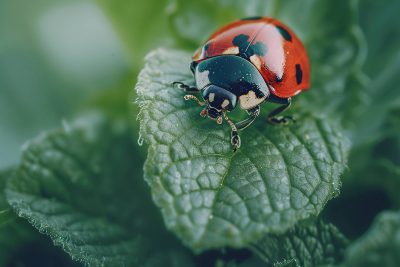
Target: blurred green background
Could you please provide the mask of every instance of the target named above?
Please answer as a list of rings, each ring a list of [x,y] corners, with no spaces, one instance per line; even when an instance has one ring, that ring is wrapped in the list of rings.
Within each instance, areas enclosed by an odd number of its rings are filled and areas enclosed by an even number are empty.
[[[59,125],[61,120],[68,120],[97,95],[110,89],[128,91],[129,89],[118,86],[128,73],[133,74],[125,46],[121,41],[107,18],[97,4],[91,1],[10,1],[6,0],[0,2],[0,146],[0,168],[15,164],[18,160],[23,142],[36,135],[41,131]],[[134,75],[131,75],[131,88],[134,82]]]
[[[170,47],[193,50],[215,27],[239,17],[259,14],[261,9],[275,9],[277,4],[266,4],[258,5],[259,1],[248,1],[248,8],[242,10],[239,5],[230,6],[230,1],[163,1],[155,0],[139,1],[41,0],[30,1],[14,0],[0,0],[0,169],[17,164],[25,141],[47,130],[69,121],[86,110],[100,107],[112,115],[128,119],[136,126],[136,110],[131,103],[134,97],[131,93],[143,63],[143,58],[146,53],[158,47]],[[368,109],[352,134],[354,147],[350,159],[350,171],[346,175],[341,197],[330,204],[325,215],[351,237],[357,237],[368,228],[376,214],[383,210],[400,207],[398,192],[400,185],[400,132],[399,128],[400,108],[399,78],[400,68],[400,25],[397,17],[400,10],[400,0],[375,1],[371,0],[352,1],[358,10],[358,16],[367,50],[363,51],[365,92],[369,95]],[[225,8],[211,9],[215,2]],[[351,203],[347,211],[342,209],[344,203]],[[363,185],[360,189],[360,179]]]

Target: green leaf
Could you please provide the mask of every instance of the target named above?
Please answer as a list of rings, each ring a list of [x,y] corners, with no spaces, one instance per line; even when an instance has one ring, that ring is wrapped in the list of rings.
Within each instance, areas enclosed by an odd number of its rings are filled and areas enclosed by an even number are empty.
[[[0,227],[0,266],[39,266],[43,267],[62,266],[78,267],[82,265],[72,260],[61,248],[55,247],[49,238],[41,234],[27,222],[19,217],[11,223],[4,226],[5,227]]]
[[[8,201],[21,217],[25,218],[41,232],[50,236],[56,246],[60,246],[73,258],[87,265],[96,266],[191,266],[190,257],[182,247],[162,227],[158,213],[152,204],[140,175],[141,161],[136,155],[136,148],[131,138],[131,133],[125,122],[111,122],[99,116],[93,115],[69,125],[65,123],[64,128],[46,133],[28,143],[23,153],[21,164],[10,182],[6,191]]]
[[[53,247],[52,243],[24,220],[18,217],[7,203],[4,194],[4,190],[6,182],[12,175],[15,170],[13,168],[0,171],[0,266],[72,266],[77,266],[61,249]]]
[[[6,200],[4,195],[4,191],[7,180],[12,174],[15,170],[11,168],[9,169],[1,170],[0,173],[0,266],[7,266],[6,264],[8,263],[11,256],[17,248],[22,242],[30,241],[31,234],[22,227],[16,227],[19,222],[16,215],[8,204]]]
[[[258,254],[264,259],[269,266],[275,266],[276,263],[294,262],[298,266],[311,266],[332,265],[340,262],[343,258],[343,253],[348,241],[334,225],[320,221],[316,221],[309,225],[298,225],[283,235],[267,235],[252,246]]]
[[[400,247],[400,215],[399,211],[393,212],[386,211],[379,215],[375,220],[373,224],[367,232],[360,238],[351,244],[347,250],[345,260],[343,266],[348,267],[365,267],[374,266],[397,267],[400,261],[400,257],[399,253]]]
[[[190,58],[189,54],[170,50],[157,50],[146,57],[147,64],[141,73],[136,87],[140,107],[141,135],[149,145],[148,156],[145,166],[145,179],[150,184],[154,201],[160,207],[167,227],[172,230],[188,245],[197,250],[226,246],[243,247],[266,232],[276,233],[285,231],[301,220],[318,215],[328,200],[338,194],[340,186],[340,176],[346,165],[348,143],[337,128],[326,120],[304,115],[299,118],[298,122],[288,126],[271,126],[261,118],[247,130],[242,133],[242,146],[238,152],[233,155],[230,143],[230,129],[227,125],[219,126],[214,122],[199,117],[200,107],[182,100],[184,93],[170,85],[173,81],[188,81],[192,80],[188,67]]]
[[[244,1],[230,1],[218,0],[198,2],[191,2],[183,0],[174,0],[170,14],[173,28],[178,36],[192,44],[191,49],[194,49],[201,45],[210,34],[219,27],[233,20],[251,16],[270,16],[279,19],[292,28],[304,43],[310,56],[312,76],[311,90],[294,99],[294,103],[309,111],[328,114],[340,119],[347,126],[353,126],[356,119],[365,109],[368,98],[363,89],[366,79],[361,70],[366,54],[366,42],[358,24],[358,8],[357,1],[340,0],[332,1],[307,0],[303,1],[278,0],[260,1],[256,0]]]

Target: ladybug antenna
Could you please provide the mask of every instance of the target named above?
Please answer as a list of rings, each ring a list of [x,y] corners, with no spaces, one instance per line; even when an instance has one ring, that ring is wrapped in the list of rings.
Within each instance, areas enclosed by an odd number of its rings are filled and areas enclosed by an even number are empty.
[[[206,105],[206,103],[202,101],[199,100],[196,96],[192,95],[185,95],[184,98],[186,101],[190,99],[192,99],[196,101],[200,106],[202,106]]]

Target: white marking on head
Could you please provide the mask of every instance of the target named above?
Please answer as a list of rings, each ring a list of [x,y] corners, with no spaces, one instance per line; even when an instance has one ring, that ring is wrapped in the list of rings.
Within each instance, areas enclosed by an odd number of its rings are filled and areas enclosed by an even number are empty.
[[[229,104],[230,103],[229,100],[225,99],[222,103],[221,106],[222,108],[226,108]]]
[[[214,101],[215,97],[215,93],[210,93],[208,99],[210,103]]]
[[[200,89],[202,89],[206,86],[210,84],[209,76],[209,72],[210,71],[206,70],[201,72],[200,71],[196,71],[196,87]]]

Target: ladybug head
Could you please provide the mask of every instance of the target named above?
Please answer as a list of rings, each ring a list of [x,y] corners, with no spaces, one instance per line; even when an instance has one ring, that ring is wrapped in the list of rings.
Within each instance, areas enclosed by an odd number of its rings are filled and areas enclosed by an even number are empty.
[[[220,87],[211,84],[204,89],[203,93],[203,97],[207,104],[207,107],[202,111],[201,115],[204,116],[208,115],[209,119],[217,120],[217,123],[222,124],[222,116],[223,112],[232,110],[235,108],[237,100],[237,96],[230,92]]]

